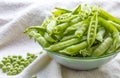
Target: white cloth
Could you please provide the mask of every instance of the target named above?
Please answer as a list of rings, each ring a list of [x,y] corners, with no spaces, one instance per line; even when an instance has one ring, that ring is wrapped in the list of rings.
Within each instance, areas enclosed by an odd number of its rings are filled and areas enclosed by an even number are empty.
[[[60,65],[53,60],[52,61],[45,51],[41,56],[39,53],[42,50],[38,43],[35,43],[34,40],[30,40],[23,32],[27,27],[35,25],[40,25],[46,16],[50,15],[50,11],[56,6],[58,7],[69,8],[69,9],[73,8],[79,4],[81,3],[96,4],[94,5],[98,4],[101,5],[104,9],[108,11],[115,16],[120,18],[120,2],[116,1],[105,1],[99,0],[101,1],[94,0],[94,2],[90,0],[85,0],[81,1],[75,0],[49,0],[32,0],[34,1],[26,0],[0,0],[0,59],[1,61],[2,57],[9,55],[21,55],[25,56],[26,53],[29,52],[39,55],[39,57],[32,63],[22,72],[19,75],[15,76],[6,76],[0,69],[0,78],[30,78],[33,74],[37,74],[37,78],[120,78],[120,55],[119,55],[114,59],[110,62],[103,66],[98,69],[89,71],[78,71],[66,68],[66,67]]]

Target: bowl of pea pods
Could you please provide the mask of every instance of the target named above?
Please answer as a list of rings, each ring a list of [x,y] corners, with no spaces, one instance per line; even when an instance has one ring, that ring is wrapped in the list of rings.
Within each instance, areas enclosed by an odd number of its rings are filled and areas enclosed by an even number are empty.
[[[119,53],[120,49],[120,34],[119,36],[120,30],[120,19],[117,18],[106,11],[99,6],[95,5],[92,5],[90,6],[86,4],[81,4],[79,5],[73,9],[68,9],[57,7],[51,12],[52,14],[51,16],[46,18],[41,25],[35,26],[31,26],[25,30],[24,34],[25,32],[31,38],[33,37],[43,48],[50,56],[52,58],[62,65],[66,66],[66,67],[78,70],[89,70],[94,69],[100,67],[108,62],[112,59]]]

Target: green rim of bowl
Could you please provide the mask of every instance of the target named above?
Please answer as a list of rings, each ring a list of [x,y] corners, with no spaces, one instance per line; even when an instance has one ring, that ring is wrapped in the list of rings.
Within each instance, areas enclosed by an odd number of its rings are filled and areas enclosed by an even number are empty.
[[[115,52],[105,55],[97,57],[75,57],[69,56],[55,52],[46,51],[51,54],[52,54],[63,57],[74,59],[96,59],[109,57],[114,55],[118,55],[116,54],[120,52]]]

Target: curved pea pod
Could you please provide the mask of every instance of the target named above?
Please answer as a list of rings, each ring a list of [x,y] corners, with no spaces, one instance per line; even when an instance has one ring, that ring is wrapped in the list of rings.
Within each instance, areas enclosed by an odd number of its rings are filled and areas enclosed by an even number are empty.
[[[98,17],[99,23],[107,29],[105,30],[108,30],[112,35],[114,40],[113,44],[115,49],[116,48],[117,48],[119,40],[119,33],[116,27],[113,25],[109,23],[104,19],[100,17]]]
[[[98,32],[96,36],[96,39],[101,42],[103,41],[103,38],[105,34],[105,29],[102,27],[98,29]]]
[[[75,36],[79,38],[83,36],[83,35],[86,31],[88,26],[86,25],[88,24],[82,24],[82,26],[80,28],[75,31]]]
[[[39,26],[31,26],[25,30],[24,33],[26,33],[31,31],[36,30],[42,35],[44,35],[45,30],[46,31],[43,27]]]
[[[120,31],[120,24],[118,24],[112,21],[107,21],[113,25]]]
[[[78,54],[79,52],[79,50],[81,50],[87,47],[87,42],[85,41],[83,42],[82,42],[78,44],[73,45],[64,49],[59,51],[60,53],[64,53],[72,56]]]
[[[55,20],[51,20],[48,24],[46,30],[47,28],[47,32],[50,34],[52,34],[55,26],[57,25],[57,21]]]
[[[45,32],[44,37],[47,41],[53,43],[57,41],[51,37],[47,32],[46,34]]]
[[[90,48],[93,44],[95,40],[97,30],[98,22],[98,17],[97,12],[91,19],[90,24],[88,30],[87,37],[87,41]]]
[[[82,17],[77,17],[73,19],[70,21],[71,26],[72,25],[81,21],[82,21],[81,18]]]
[[[63,23],[58,25],[54,28],[54,33],[56,34],[60,34],[65,31],[65,29],[70,25],[67,23]]]
[[[57,16],[65,13],[69,13],[73,11],[70,11],[70,10],[57,7],[54,7],[56,8],[52,11],[52,15],[53,14]]]
[[[74,39],[66,40],[68,41],[59,42],[50,46],[51,47],[45,48],[45,49],[49,51],[58,51],[72,45],[80,42],[80,39],[76,38],[72,38]]]
[[[117,18],[111,15],[107,12],[102,9],[100,9],[99,13],[101,17],[105,18],[105,19],[113,21],[119,24],[120,24],[120,20]]]
[[[45,38],[40,34],[35,31],[32,31],[27,34],[31,36],[35,38],[34,39],[40,43],[41,46],[42,44],[42,47],[46,47],[50,46],[49,42],[47,42]]]
[[[79,22],[67,28],[63,34],[65,35],[72,32],[74,33],[75,30],[79,28],[82,24],[82,22]]]
[[[113,41],[114,40],[110,37],[109,37],[105,39],[94,51],[92,55],[92,56],[96,56],[96,57],[101,55],[105,53],[108,48],[109,48]]]

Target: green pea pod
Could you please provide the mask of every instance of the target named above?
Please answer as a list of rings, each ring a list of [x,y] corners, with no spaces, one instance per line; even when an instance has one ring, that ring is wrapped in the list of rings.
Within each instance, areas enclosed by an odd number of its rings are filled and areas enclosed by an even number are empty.
[[[83,42],[82,42],[78,44],[73,45],[64,49],[59,51],[60,53],[64,53],[72,56],[78,54],[79,52],[79,50],[81,50],[87,47],[87,42],[85,41]]]
[[[55,27],[57,23],[56,20],[51,20],[49,24],[47,25],[47,29],[46,27],[48,33],[51,34],[53,33],[54,27]]]
[[[55,8],[52,12],[52,14],[57,15],[57,16],[65,13],[69,13],[72,12],[72,11],[65,9],[57,7],[55,7]]]
[[[54,28],[54,33],[56,34],[60,34],[65,31],[65,29],[70,25],[67,23],[63,23],[58,25]]]
[[[112,21],[107,21],[113,25],[120,31],[120,24],[118,24]]]
[[[116,47],[117,49],[119,38],[119,33],[116,27],[113,25],[109,23],[104,19],[100,17],[98,19],[100,24],[106,28],[106,30],[107,30],[111,33],[112,33],[113,38],[114,40],[113,44],[115,49]]]
[[[72,13],[73,14],[78,14],[81,10],[81,5],[78,5]]]
[[[105,53],[108,48],[109,48],[113,41],[114,40],[110,37],[109,37],[105,39],[94,51],[92,55],[93,56],[97,57]]]
[[[81,21],[82,21],[80,17],[77,17],[75,18],[70,21],[70,25],[72,25]]]
[[[105,34],[105,29],[102,27],[98,29],[98,32],[96,36],[96,39],[101,42],[103,41],[103,38]]]
[[[70,13],[66,13],[64,14],[63,14],[57,17],[57,21],[60,22],[68,22],[73,19],[77,17],[79,15],[73,15]]]
[[[102,9],[100,9],[99,13],[101,17],[105,18],[105,19],[113,21],[119,24],[120,24],[120,20],[117,18],[111,15],[107,12]]]
[[[76,37],[75,36],[73,33],[73,35],[69,35],[62,38],[60,41],[65,41]]]
[[[87,29],[87,24],[85,24],[83,23],[81,27],[75,31],[75,36],[79,38],[81,38],[86,31]]]
[[[43,27],[39,26],[31,26],[25,30],[24,33],[26,33],[33,30],[37,30],[41,35],[44,35],[45,30],[46,31]]]
[[[59,42],[50,46],[51,47],[45,48],[45,49],[49,51],[58,51],[72,45],[80,42],[80,39],[76,38],[72,38],[74,39],[66,40],[68,41]]]
[[[41,26],[41,28],[42,28],[46,29],[47,25],[51,20],[51,18],[46,18],[43,22]]]
[[[45,32],[44,37],[47,41],[53,43],[57,41],[51,37],[47,32],[46,34]]]
[[[32,31],[27,34],[33,37],[34,37],[35,40],[39,42],[41,46],[46,47],[48,47],[50,45],[43,36],[35,31]]]
[[[91,19],[90,24],[88,29],[87,40],[89,46],[90,48],[93,44],[95,40],[96,34],[98,23],[98,14],[96,13]]]
[[[77,29],[82,25],[82,22],[79,22],[67,28],[63,34],[65,35],[69,33],[73,32]]]

